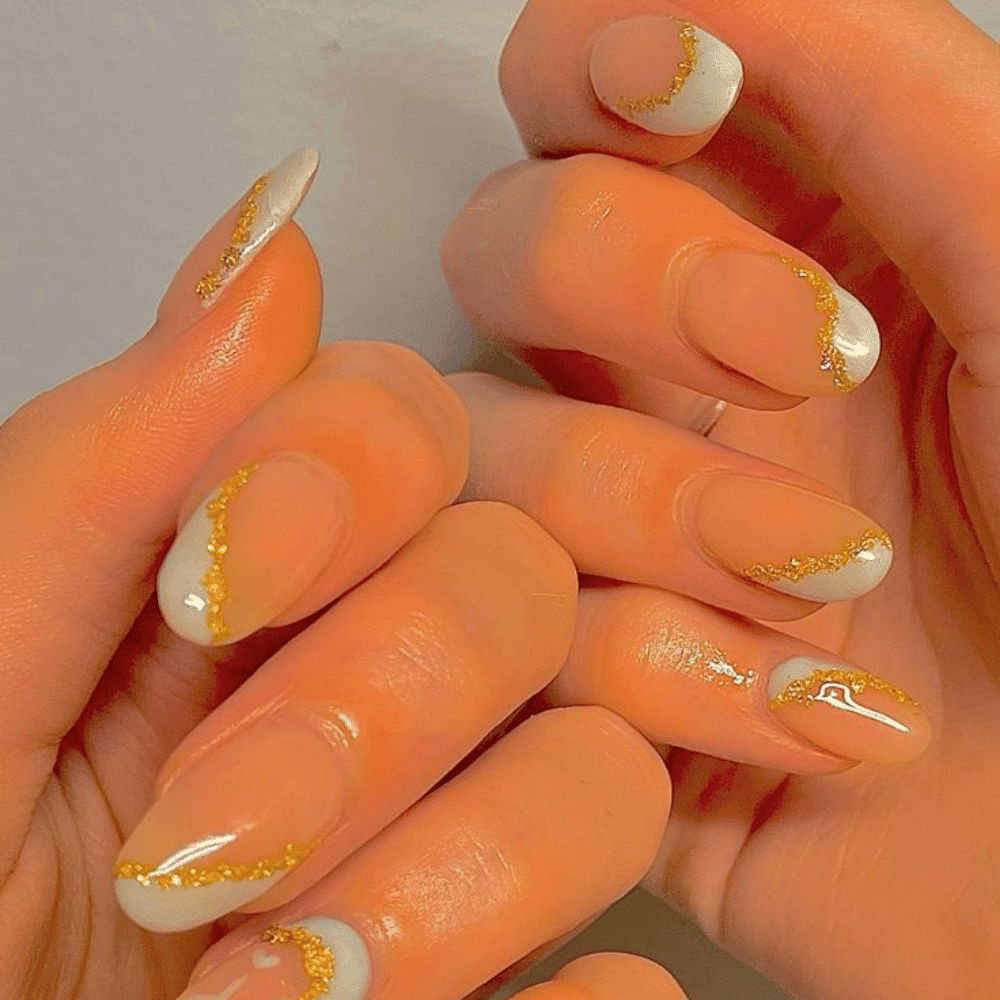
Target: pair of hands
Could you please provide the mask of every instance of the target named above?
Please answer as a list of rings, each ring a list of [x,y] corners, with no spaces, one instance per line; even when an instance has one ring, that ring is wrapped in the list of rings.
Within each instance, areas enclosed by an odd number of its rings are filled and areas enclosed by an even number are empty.
[[[586,71],[599,28],[638,12],[613,0],[531,0],[503,54],[503,90],[531,152],[560,159],[508,168],[479,188],[445,242],[444,266],[466,311],[525,355],[562,398],[467,374],[443,381],[414,355],[389,345],[338,343],[316,352],[321,282],[305,237],[292,223],[271,228],[237,266],[219,257],[247,217],[245,196],[194,251],[165,297],[153,331],[121,357],[29,403],[2,428],[3,682],[9,707],[0,740],[0,841],[5,991],[16,997],[176,996],[204,950],[191,996],[221,996],[240,978],[226,960],[254,965],[236,1000],[295,987],[294,943],[260,940],[267,926],[310,926],[336,939],[342,980],[377,1000],[413,995],[456,998],[579,925],[643,876],[728,948],[803,997],[987,996],[997,936],[993,736],[1000,712],[991,639],[997,611],[996,289],[1000,235],[995,219],[997,48],[946,5],[928,2],[645,5],[640,14],[680,13],[736,48],[748,69],[742,101],[713,143],[648,133],[601,109]],[[703,289],[675,266],[692,246],[752,250],[774,265],[775,238],[822,263],[872,308],[884,333],[885,360],[858,392],[831,394],[794,352],[809,341],[793,323],[804,287],[719,279]],[[906,759],[920,743],[769,710],[767,674],[798,657],[865,666],[917,696],[936,726],[929,750],[905,767],[846,766],[844,758]],[[778,551],[816,552],[875,527],[805,475],[827,483],[893,535],[896,567],[877,592],[772,630],[750,620],[795,620],[813,605],[739,575],[748,565],[781,562]],[[186,598],[205,572],[179,541],[160,579],[168,619],[201,648],[167,630],[152,598],[155,568],[220,484],[257,462],[228,514],[226,645],[198,633]],[[201,839],[192,868],[272,862],[249,876],[172,889],[130,878],[122,900],[147,923],[192,927],[236,907],[266,914],[154,937],[119,911],[109,876],[125,837],[121,863],[147,866]],[[667,998],[672,987],[648,966],[606,957],[542,989]],[[705,442],[703,392],[735,402]],[[544,712],[513,728],[511,714],[543,688],[533,707],[591,705]],[[466,769],[421,798],[485,739],[493,745]],[[194,292],[200,277],[215,275],[225,287]],[[344,923],[303,924],[320,913]]]

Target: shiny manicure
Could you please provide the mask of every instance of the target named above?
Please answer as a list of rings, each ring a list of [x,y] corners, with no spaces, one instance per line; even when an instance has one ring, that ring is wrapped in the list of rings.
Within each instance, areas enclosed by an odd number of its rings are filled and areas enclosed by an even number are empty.
[[[651,132],[677,136],[697,135],[718,125],[735,103],[743,80],[742,64],[734,51],[713,35],[687,21],[665,16],[636,16],[616,21],[607,26],[595,42],[590,59],[590,78],[595,94],[604,105],[622,118]]]

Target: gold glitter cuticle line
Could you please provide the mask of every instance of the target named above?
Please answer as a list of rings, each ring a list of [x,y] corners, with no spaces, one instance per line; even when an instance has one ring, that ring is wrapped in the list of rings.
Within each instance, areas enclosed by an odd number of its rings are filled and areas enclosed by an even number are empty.
[[[640,114],[651,114],[661,107],[669,106],[679,94],[698,65],[697,34],[694,25],[686,21],[680,21],[678,35],[684,54],[672,80],[666,91],[649,95],[638,99],[619,98],[613,102],[613,109],[624,118],[631,118]]]
[[[833,380],[834,386],[838,391],[847,392],[855,388],[856,384],[850,377],[847,370],[847,360],[836,346],[835,339],[837,325],[840,315],[840,303],[830,282],[812,267],[781,254],[774,254],[780,262],[790,268],[795,276],[804,280],[816,294],[816,310],[824,316],[824,320],[817,334],[817,342],[820,349],[820,369],[830,374]]]
[[[237,217],[229,243],[219,254],[215,267],[200,278],[195,287],[196,294],[205,301],[219,290],[226,279],[242,260],[244,249],[250,238],[250,233],[258,211],[257,197],[268,184],[271,174],[265,174],[257,180],[251,188]]]
[[[307,844],[288,843],[278,857],[247,863],[221,861],[212,867],[182,866],[172,870],[161,872],[157,871],[158,866],[125,860],[116,863],[114,877],[134,880],[145,886],[153,885],[162,889],[201,887],[224,881],[247,881],[264,879],[297,866],[318,847],[318,840]]]
[[[806,577],[822,571],[835,572],[843,568],[862,554],[880,546],[892,551],[892,541],[884,531],[868,529],[859,539],[849,539],[843,542],[840,548],[829,554],[818,556],[797,556],[780,565],[768,563],[756,564],[742,570],[742,574],[759,583],[766,584],[785,580],[795,583]]]
[[[226,623],[222,606],[228,598],[228,589],[222,561],[228,550],[228,504],[246,484],[257,467],[257,463],[251,463],[238,470],[222,484],[213,498],[206,503],[205,510],[212,522],[212,529],[207,546],[210,562],[209,567],[202,579],[207,599],[206,624],[211,634],[211,644],[221,643],[231,634]]]
[[[808,675],[790,682],[783,690],[770,701],[770,707],[774,709],[783,705],[794,704],[808,706],[814,703],[814,690],[829,682],[842,684],[849,688],[853,694],[860,695],[869,690],[884,692],[901,704],[913,707],[919,707],[919,703],[903,690],[880,677],[862,671],[843,668],[816,669]]]
[[[262,932],[261,941],[274,945],[292,945],[299,950],[304,970],[310,984],[305,991],[298,996],[295,1000],[315,1000],[327,993],[334,976],[335,968],[335,957],[320,936],[312,934],[305,928],[300,926],[287,928],[271,925]]]

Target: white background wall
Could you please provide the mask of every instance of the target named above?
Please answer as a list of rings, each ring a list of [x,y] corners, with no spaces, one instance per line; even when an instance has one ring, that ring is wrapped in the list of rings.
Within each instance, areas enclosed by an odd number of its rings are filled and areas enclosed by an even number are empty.
[[[521,4],[516,0],[0,0],[0,418],[36,392],[120,350],[147,328],[160,295],[187,249],[258,174],[296,147],[313,143],[323,150],[321,173],[298,217],[317,247],[326,281],[325,337],[389,338],[416,347],[442,369],[484,366],[492,354],[458,317],[437,271],[437,245],[443,229],[481,175],[522,155],[494,85],[496,57]],[[585,945],[642,949],[674,968],[694,1000],[778,997],[778,993],[709,949],[688,926],[674,920],[663,930],[649,900],[638,895],[610,914]],[[959,5],[1000,38],[999,0],[966,0]]]

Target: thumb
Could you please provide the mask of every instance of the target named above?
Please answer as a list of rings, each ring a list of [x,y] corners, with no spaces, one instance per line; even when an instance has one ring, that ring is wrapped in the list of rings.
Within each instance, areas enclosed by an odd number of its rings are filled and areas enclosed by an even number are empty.
[[[0,883],[10,873],[41,788],[49,776],[59,743],[83,710],[111,656],[152,593],[154,565],[175,526],[176,510],[193,475],[215,444],[259,404],[302,372],[315,351],[321,317],[321,280],[307,237],[289,220],[310,185],[318,161],[314,150],[291,155],[257,182],[191,252],[165,296],[152,331],[121,355],[30,401],[0,428],[0,690],[6,709],[0,740]]]

